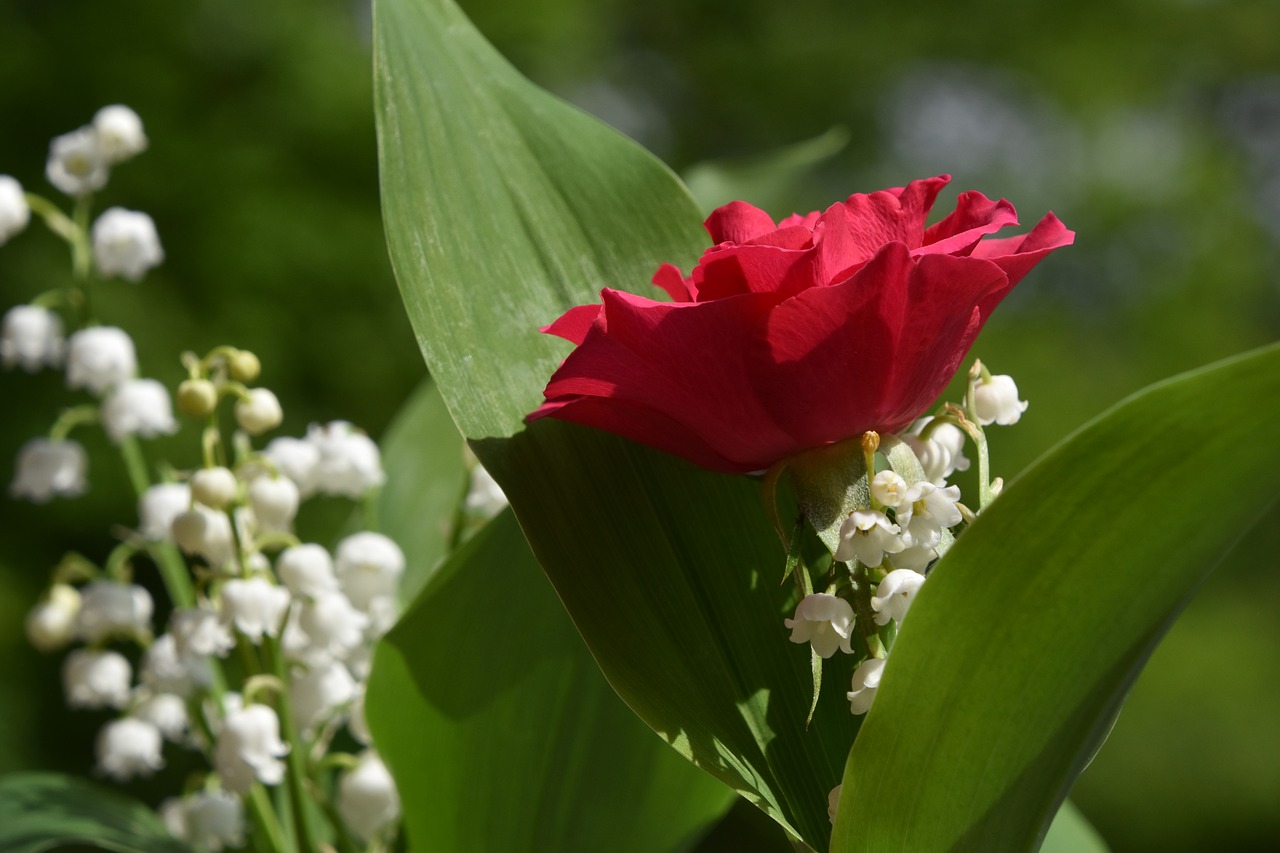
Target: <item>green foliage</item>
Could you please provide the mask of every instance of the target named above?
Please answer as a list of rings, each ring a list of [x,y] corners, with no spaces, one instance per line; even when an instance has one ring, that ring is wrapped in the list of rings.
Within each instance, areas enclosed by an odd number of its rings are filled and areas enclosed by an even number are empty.
[[[1280,446],[1269,440],[1272,416],[1256,403],[1280,396],[1280,346],[1274,346],[1163,382],[1117,406],[1072,436],[1019,478],[959,539],[922,590],[894,647],[882,687],[850,756],[832,848],[840,852],[898,850],[1031,850],[1077,776],[1101,745],[1133,681],[1165,631],[1218,560],[1276,498],[1280,474]]]
[[[67,845],[79,844],[122,853],[183,853],[190,849],[172,837],[153,811],[141,803],[110,790],[73,777],[49,773],[26,773],[0,777],[0,849],[12,853],[38,853]]]

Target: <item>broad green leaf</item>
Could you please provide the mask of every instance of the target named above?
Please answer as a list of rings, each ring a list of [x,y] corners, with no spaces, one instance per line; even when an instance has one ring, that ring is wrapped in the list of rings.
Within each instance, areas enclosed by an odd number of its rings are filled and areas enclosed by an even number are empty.
[[[394,773],[403,802],[407,835],[414,850],[564,851],[606,849],[619,853],[688,850],[729,805],[733,793],[674,754],[625,707],[605,681],[530,552],[509,510],[498,516],[445,563],[416,602],[378,648],[369,687],[368,716],[380,750]]]
[[[1123,402],[1067,439],[1028,470],[959,539],[919,594],[891,655],[877,698],[849,758],[832,847],[837,851],[1033,849],[1076,777],[1102,742],[1129,688],[1162,635],[1206,575],[1280,493],[1280,445],[1274,441],[1273,401],[1280,398],[1280,347],[1273,346],[1159,383]]]
[[[1043,844],[1040,849],[1040,853],[1108,853],[1108,847],[1094,828],[1070,801],[1064,801],[1060,807],[1049,828]]]
[[[143,804],[103,787],[73,777],[50,773],[23,773],[0,778],[0,849],[9,853],[36,853],[68,845],[85,845],[122,853],[185,853],[190,848],[172,837],[154,812]]]
[[[376,515],[379,529],[393,534],[406,556],[406,569],[400,585],[401,600],[406,603],[413,601],[444,557],[455,534],[456,510],[464,495],[467,482],[463,442],[434,384],[429,379],[424,381],[406,402],[387,431],[381,445],[387,480],[377,496]]]
[[[789,588],[778,587],[785,556],[761,505],[758,483],[698,471],[679,460],[592,430],[544,420],[525,431],[522,418],[540,402],[542,386],[569,347],[536,331],[572,305],[595,300],[602,285],[654,294],[648,280],[662,260],[689,267],[706,241],[695,204],[666,168],[631,142],[519,78],[447,0],[376,0],[375,63],[384,208],[393,265],[429,367],[458,426],[507,493],[539,560],[610,683],[634,710],[680,752],[739,791],[817,849],[828,838],[827,793],[836,783],[857,727],[839,688],[849,672],[833,671],[809,732],[804,730],[812,681],[808,648],[787,643],[782,618],[790,611]]]

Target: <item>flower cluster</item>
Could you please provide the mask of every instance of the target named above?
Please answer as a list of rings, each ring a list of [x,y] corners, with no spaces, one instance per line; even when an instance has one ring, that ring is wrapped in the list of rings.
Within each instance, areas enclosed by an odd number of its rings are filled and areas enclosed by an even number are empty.
[[[357,840],[386,843],[399,823],[399,796],[364,723],[364,695],[374,642],[395,623],[405,556],[394,540],[371,530],[352,532],[330,548],[298,539],[293,528],[301,506],[314,494],[366,500],[385,480],[378,446],[347,421],[311,426],[303,439],[263,437],[283,423],[283,408],[272,390],[254,386],[262,367],[253,352],[226,346],[181,356],[187,374],[174,395],[159,381],[141,377],[131,335],[83,314],[86,290],[113,276],[136,282],[164,258],[154,224],[148,215],[112,207],[89,225],[92,194],[105,186],[110,168],[147,148],[141,122],[132,110],[118,106],[101,109],[91,125],[53,140],[46,175],[54,186],[76,199],[73,216],[0,175],[0,244],[24,229],[34,211],[71,246],[76,283],[11,309],[4,315],[0,359],[7,368],[64,370],[67,387],[90,397],[58,417],[47,435],[29,440],[18,453],[10,495],[37,502],[82,494],[88,486],[88,453],[69,433],[95,423],[119,447],[138,494],[137,519],[102,563],[71,553],[55,567],[45,594],[26,616],[27,638],[42,653],[66,652],[61,668],[66,701],[71,708],[111,711],[96,741],[97,772],[118,782],[152,774],[166,765],[166,749],[195,750],[208,762],[203,781],[159,806],[171,833],[202,849],[219,850],[246,844],[246,809],[255,810],[254,823],[273,822],[268,799],[249,797],[255,786],[288,784],[319,798]],[[202,425],[195,465],[158,464],[156,480],[136,441],[179,432],[176,410]],[[159,604],[134,575],[154,564],[171,602]]]

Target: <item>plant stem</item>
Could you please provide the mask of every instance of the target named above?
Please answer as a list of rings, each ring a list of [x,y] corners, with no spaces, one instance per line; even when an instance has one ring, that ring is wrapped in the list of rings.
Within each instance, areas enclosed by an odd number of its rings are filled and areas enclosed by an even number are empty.
[[[166,589],[174,605],[182,608],[193,607],[195,603],[194,587],[186,565],[175,546],[170,543],[162,542],[153,544],[149,550],[155,561]],[[137,439],[133,436],[126,436],[119,446],[128,476],[137,497],[141,498],[151,484],[146,462]]]
[[[269,848],[274,853],[290,853],[290,847],[284,836],[283,829],[270,802],[266,789],[260,784],[255,784],[250,793],[245,799],[254,820],[261,830],[261,836],[268,842]]]
[[[298,849],[307,853],[319,850],[309,816],[305,783],[307,778],[307,753],[292,712],[291,701],[287,687],[288,679],[286,664],[277,639],[273,637],[264,637],[263,648],[269,668],[280,681],[281,687],[278,698],[278,709],[282,735],[289,745],[287,782],[291,804],[296,826]]]

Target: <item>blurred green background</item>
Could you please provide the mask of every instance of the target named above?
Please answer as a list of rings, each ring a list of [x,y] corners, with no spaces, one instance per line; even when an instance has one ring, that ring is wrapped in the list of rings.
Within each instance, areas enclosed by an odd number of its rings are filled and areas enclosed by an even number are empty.
[[[634,136],[687,177],[706,204],[743,196],[779,215],[823,207],[847,194],[950,171],[957,187],[1012,199],[1028,225],[1050,208],[1079,233],[1077,245],[1046,262],[1006,301],[973,350],[997,372],[1013,372],[1031,407],[1021,424],[995,435],[995,467],[1007,477],[1108,404],[1161,377],[1280,338],[1280,3],[1196,0],[1088,0],[1074,4],[810,2],[640,0],[469,0],[462,4],[501,51],[533,79]],[[0,170],[52,198],[42,170],[49,139],[87,122],[102,104],[126,103],[141,113],[152,143],[147,154],[116,169],[100,203],[147,211],[156,219],[168,260],[140,285],[110,282],[97,300],[102,319],[134,333],[144,373],[176,383],[179,351],[230,343],[255,350],[286,409],[285,434],[300,434],[311,421],[345,417],[378,436],[424,371],[386,260],[379,215],[367,2],[194,0],[184,3],[2,0],[0,15]],[[1280,608],[1280,516],[1273,509],[1228,556],[1156,653],[1107,743],[1072,795],[1116,851],[1271,850],[1280,845]],[[21,619],[64,549],[105,556],[112,524],[134,521],[123,477],[102,441],[90,440],[92,490],[85,498],[36,507],[3,499],[0,529],[0,772],[38,767],[86,773],[100,716],[64,709],[55,664],[25,646]],[[11,478],[13,453],[71,400],[56,374],[0,373],[0,477]],[[35,227],[0,249],[0,309],[24,301],[70,276],[65,248]],[[775,849],[777,838],[749,847],[755,820],[743,811],[719,832],[723,849]],[[162,444],[180,463],[195,460],[190,430]],[[1189,483],[1172,501],[1196,501],[1196,484]],[[142,783],[139,794],[158,798],[164,788]]]

